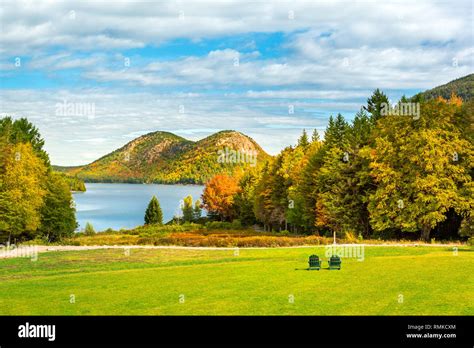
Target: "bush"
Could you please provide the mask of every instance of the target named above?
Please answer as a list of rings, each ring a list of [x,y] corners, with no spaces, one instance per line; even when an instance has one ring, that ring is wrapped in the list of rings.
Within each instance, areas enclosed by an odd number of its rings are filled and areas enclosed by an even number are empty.
[[[223,230],[238,229],[243,229],[243,227],[241,224],[240,220],[236,219],[232,221],[234,222],[227,222],[215,221],[207,222],[205,225],[206,228],[210,230],[223,229]]]
[[[230,228],[234,229],[238,229],[242,228],[242,225],[240,220],[238,219],[234,219],[231,224],[232,227]]]
[[[84,234],[87,236],[92,236],[96,234],[96,232],[92,224],[88,222],[87,222],[85,227]]]

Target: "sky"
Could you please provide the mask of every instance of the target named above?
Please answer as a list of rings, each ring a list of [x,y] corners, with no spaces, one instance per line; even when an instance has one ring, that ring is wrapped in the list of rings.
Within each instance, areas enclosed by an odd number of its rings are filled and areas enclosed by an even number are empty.
[[[473,1],[383,1],[208,1],[0,1],[0,116],[26,117],[39,128],[52,163],[58,165],[82,165],[93,161],[143,134],[158,130],[172,132],[191,140],[197,140],[223,129],[234,129],[252,137],[271,155],[289,145],[295,144],[303,129],[312,132],[315,128],[322,136],[330,115],[340,113],[350,121],[375,88],[381,88],[393,102],[405,95],[409,96],[474,72],[474,34]]]

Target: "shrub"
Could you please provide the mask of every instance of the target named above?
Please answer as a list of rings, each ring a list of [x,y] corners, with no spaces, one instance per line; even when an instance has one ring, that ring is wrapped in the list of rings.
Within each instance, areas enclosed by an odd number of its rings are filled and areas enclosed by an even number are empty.
[[[87,222],[85,227],[84,234],[84,235],[88,236],[92,236],[96,234],[96,232],[92,224],[88,222]]]
[[[205,226],[207,229],[212,230],[221,229],[225,230],[236,229],[241,229],[243,228],[241,224],[240,220],[236,219],[231,223],[231,222],[211,221],[206,223]]]
[[[231,224],[231,228],[234,229],[238,229],[242,228],[242,225],[240,220],[238,219],[234,219]]]

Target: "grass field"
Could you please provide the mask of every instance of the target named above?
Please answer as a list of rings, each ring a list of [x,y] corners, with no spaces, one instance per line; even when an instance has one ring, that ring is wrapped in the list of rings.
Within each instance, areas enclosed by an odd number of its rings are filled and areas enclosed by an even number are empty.
[[[129,255],[119,249],[53,252],[41,253],[35,262],[25,258],[0,259],[0,314],[5,315],[474,315],[474,249],[461,246],[456,256],[451,247],[391,247],[365,246],[365,259],[343,258],[342,271],[307,271],[307,258],[312,252],[324,257],[325,247],[258,249],[240,249],[238,255],[232,250],[131,249]]]

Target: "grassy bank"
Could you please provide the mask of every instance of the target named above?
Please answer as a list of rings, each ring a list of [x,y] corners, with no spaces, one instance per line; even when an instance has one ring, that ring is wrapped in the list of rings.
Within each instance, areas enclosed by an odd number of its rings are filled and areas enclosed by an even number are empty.
[[[455,254],[451,247],[366,247],[363,262],[353,258],[343,258],[342,271],[306,271],[309,254],[316,253],[325,258],[325,248],[320,246],[307,248],[241,249],[237,253],[233,250],[217,250],[133,249],[128,252],[117,249],[41,253],[36,262],[23,258],[0,260],[0,315],[103,315],[107,314],[130,315],[308,315],[474,315],[474,309],[472,300],[474,255],[473,248],[461,247]]]

